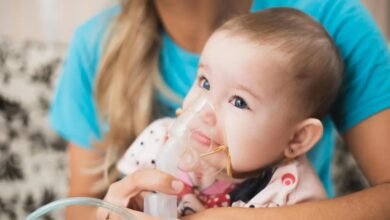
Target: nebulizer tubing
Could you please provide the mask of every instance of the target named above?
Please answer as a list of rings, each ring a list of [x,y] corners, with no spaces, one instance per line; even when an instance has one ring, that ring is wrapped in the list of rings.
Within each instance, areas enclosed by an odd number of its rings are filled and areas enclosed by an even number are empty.
[[[61,209],[59,208],[64,208],[68,206],[75,205],[82,205],[99,207],[107,209],[123,218],[125,220],[136,220],[136,218],[125,208],[118,206],[115,205],[106,201],[94,198],[84,197],[74,197],[72,198],[67,198],[54,201],[39,208],[27,216],[26,220],[35,220],[47,214],[51,211]]]

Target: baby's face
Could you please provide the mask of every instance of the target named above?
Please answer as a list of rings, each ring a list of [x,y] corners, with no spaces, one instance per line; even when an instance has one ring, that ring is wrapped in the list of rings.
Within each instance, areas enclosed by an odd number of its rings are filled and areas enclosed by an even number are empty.
[[[287,105],[289,95],[284,87],[288,80],[285,73],[286,62],[283,54],[264,46],[259,46],[242,37],[227,35],[223,32],[218,32],[209,39],[203,51],[201,56],[197,79],[184,102],[183,109],[189,108],[199,96],[204,96],[215,110],[205,110],[199,115],[202,126],[198,130],[205,132],[211,128],[217,131],[212,134],[205,134],[213,143],[228,145],[231,156],[233,168],[236,172],[246,172],[261,168],[283,158],[283,150],[287,147],[292,135],[295,122],[291,115],[292,109]],[[199,141],[204,143],[204,139]]]

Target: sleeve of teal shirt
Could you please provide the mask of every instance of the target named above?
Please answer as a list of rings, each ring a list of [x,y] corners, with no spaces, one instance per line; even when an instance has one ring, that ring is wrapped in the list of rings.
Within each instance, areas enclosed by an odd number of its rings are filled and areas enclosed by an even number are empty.
[[[67,57],[64,63],[50,111],[50,118],[51,126],[64,138],[68,141],[85,148],[91,148],[92,141],[99,139],[101,134],[93,96],[94,74],[97,65],[94,61],[89,47],[90,43],[86,38],[87,35],[85,26],[82,26],[76,31],[68,51]]]
[[[336,125],[340,132],[344,132],[371,116],[390,107],[390,57],[388,45],[370,15],[360,2],[356,0],[349,0],[347,1],[328,1],[332,6],[327,7],[329,11],[323,22],[334,39],[338,47],[345,62],[345,73],[340,94],[332,110],[332,114]]]
[[[96,105],[94,97],[94,87],[97,70],[100,61],[104,39],[109,26],[113,20],[119,13],[121,9],[119,5],[115,5],[104,10],[81,25],[76,31],[69,47],[68,53],[62,68],[62,71],[57,86],[54,98],[52,102],[49,116],[51,125],[60,135],[68,141],[84,148],[92,148],[93,142],[100,139],[102,134],[102,127],[98,117]]]

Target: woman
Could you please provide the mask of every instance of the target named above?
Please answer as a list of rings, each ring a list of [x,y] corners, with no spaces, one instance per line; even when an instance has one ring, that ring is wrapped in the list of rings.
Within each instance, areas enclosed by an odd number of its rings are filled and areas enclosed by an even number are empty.
[[[262,0],[229,1],[223,0],[172,1],[168,0],[144,1],[125,1],[123,8],[115,7],[94,18],[79,28],[75,35],[51,111],[51,120],[55,129],[69,141],[69,149],[71,178],[69,196],[83,196],[102,197],[105,192],[104,184],[101,191],[90,191],[91,187],[104,178],[103,172],[84,173],[86,168],[99,165],[106,167],[113,164],[138,133],[154,118],[163,115],[171,115],[189,89],[195,77],[199,53],[212,31],[228,18],[237,14],[279,6],[293,7],[302,10],[322,23],[335,41],[344,59],[346,71],[341,93],[333,109],[323,122],[325,126],[324,138],[308,155],[327,189],[328,195],[332,196],[330,165],[334,142],[333,127],[338,128],[372,186],[363,191],[339,198],[276,209],[261,209],[239,210],[233,208],[208,210],[192,216],[190,218],[213,219],[227,216],[233,219],[266,216],[276,218],[299,218],[316,216],[323,219],[349,217],[368,219],[388,218],[390,186],[389,156],[390,109],[390,61],[388,49],[381,35],[359,1],[355,0],[348,1]],[[157,171],[147,171],[136,174],[138,181],[130,182],[136,178],[129,176],[111,187],[106,200],[126,206],[130,196],[138,193],[138,189],[175,192],[171,190],[171,177]],[[141,180],[149,175],[156,176],[155,181],[149,185]],[[115,180],[115,175],[107,175],[108,179]],[[80,212],[69,210],[69,215]]]

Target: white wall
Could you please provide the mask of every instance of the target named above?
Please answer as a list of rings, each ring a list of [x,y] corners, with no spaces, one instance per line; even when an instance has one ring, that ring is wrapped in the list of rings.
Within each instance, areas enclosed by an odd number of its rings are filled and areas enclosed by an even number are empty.
[[[106,7],[118,1],[119,0],[0,0],[0,36],[5,35],[17,40],[30,39],[43,41],[68,42],[76,26],[89,17]],[[390,40],[390,0],[361,0],[370,10],[389,39]]]
[[[89,17],[106,7],[116,2],[115,0],[0,0],[0,35],[12,37],[13,39],[20,40],[28,39],[44,41],[63,42],[68,42],[76,26]]]

